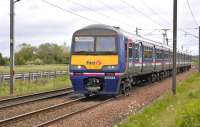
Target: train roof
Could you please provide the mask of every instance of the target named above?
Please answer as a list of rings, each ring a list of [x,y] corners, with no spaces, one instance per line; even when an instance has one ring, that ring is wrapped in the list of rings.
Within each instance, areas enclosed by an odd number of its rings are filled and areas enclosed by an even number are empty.
[[[169,49],[171,52],[173,48],[171,46],[164,44],[160,42],[145,38],[141,36],[136,35],[132,33],[128,32],[124,30],[119,27],[112,26],[103,24],[92,24],[94,25],[89,25],[75,32],[77,32],[82,30],[91,29],[99,29],[110,30],[123,35],[129,39],[130,39],[134,42],[136,43],[143,42],[144,42],[149,45],[155,45],[155,46],[160,48],[163,49]],[[189,54],[183,51],[177,50],[178,53],[180,53]]]
[[[81,29],[81,30],[84,29],[107,29],[112,30],[118,32],[120,31],[118,31],[119,27],[115,27],[103,24],[92,24],[94,25],[89,25]]]

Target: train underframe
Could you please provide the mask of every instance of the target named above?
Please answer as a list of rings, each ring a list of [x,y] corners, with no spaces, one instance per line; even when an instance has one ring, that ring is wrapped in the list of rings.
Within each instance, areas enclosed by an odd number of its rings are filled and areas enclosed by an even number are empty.
[[[139,84],[142,84],[146,82],[151,82],[151,83],[162,80],[162,79],[172,76],[172,69],[166,69],[168,70],[156,71],[150,73],[138,75],[137,76],[129,74],[125,75],[121,78],[120,89],[120,93],[124,94],[128,91],[132,89],[134,87]],[[177,70],[177,74],[180,73],[187,71],[191,68],[191,65],[187,65],[189,66],[178,67]]]
[[[146,82],[154,82],[159,81],[172,75],[172,69],[168,69],[168,70],[157,71],[149,73],[139,75],[135,75],[127,74],[120,76],[107,76],[103,75],[99,76],[78,76],[72,76],[71,79],[73,86],[74,91],[85,95],[86,96],[90,96],[91,94],[110,95],[125,94],[136,86],[140,85],[138,84],[143,84]],[[186,71],[190,69],[191,68],[190,64],[189,66],[178,67],[177,69],[177,73],[181,73]]]

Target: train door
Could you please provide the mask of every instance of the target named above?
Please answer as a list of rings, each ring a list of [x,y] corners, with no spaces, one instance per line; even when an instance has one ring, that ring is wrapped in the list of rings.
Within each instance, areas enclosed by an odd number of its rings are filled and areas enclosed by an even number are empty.
[[[162,70],[162,53],[161,49],[158,48],[160,47],[156,47],[155,52],[155,56],[156,58],[155,63],[156,61],[155,65],[156,67],[155,66],[155,71],[157,71],[157,72]]]
[[[133,48],[133,69],[134,75],[139,75],[137,74],[141,73],[141,68],[142,66],[141,61],[141,57],[140,59],[141,55],[141,43],[136,43],[138,42],[134,43]]]
[[[133,73],[133,43],[130,39],[128,42],[128,71],[129,73]]]
[[[170,48],[168,51],[168,71],[170,68]]]
[[[161,63],[162,67],[161,65],[161,70],[164,70],[165,65],[165,61],[164,63],[165,59],[164,57],[165,51],[164,49],[161,49]]]
[[[143,58],[143,72],[146,73],[151,73],[153,70],[153,64],[152,66],[153,60],[153,47],[149,45],[143,45],[143,55],[144,53]]]
[[[139,66],[140,64],[139,69],[140,73],[144,72],[143,71],[143,45],[141,41],[139,44]]]
[[[125,72],[127,72],[129,64],[127,63],[129,63],[128,60],[128,39],[125,39],[125,52],[124,50],[125,58]]]
[[[153,71],[155,71],[156,67],[156,49],[154,44],[153,49],[153,64],[152,62],[153,67]]]

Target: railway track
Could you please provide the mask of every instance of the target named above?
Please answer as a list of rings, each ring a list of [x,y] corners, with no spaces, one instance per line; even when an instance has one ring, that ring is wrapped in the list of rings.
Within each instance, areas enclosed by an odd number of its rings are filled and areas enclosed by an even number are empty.
[[[37,110],[23,114],[10,118],[3,120],[0,121],[0,127],[7,126],[18,126],[22,127],[31,126],[36,126],[40,127],[41,126],[45,126],[60,120],[85,111],[91,109],[95,107],[103,104],[114,99],[115,98],[110,98],[103,100],[97,101],[96,102],[96,97],[92,97],[88,98],[84,97],[80,97],[80,98],[69,101],[63,103]],[[91,100],[95,100],[95,101],[91,101]]]
[[[55,118],[49,121],[48,121],[34,127],[45,127],[55,123],[61,120],[66,119],[74,115],[81,113],[85,111],[87,111],[101,105],[110,101],[114,99],[114,97],[110,98],[98,103],[85,108],[82,108],[76,111],[63,115]]]
[[[0,121],[0,127],[6,126],[6,125],[10,126],[8,125],[15,123],[13,124],[18,124],[16,123],[22,121],[25,122],[25,120],[29,120],[32,117],[36,117],[36,119],[38,115],[42,115],[45,111],[46,113],[50,112],[54,111],[54,112],[66,106],[68,106],[76,103],[87,98],[83,97],[80,97],[80,98],[72,100],[73,101],[68,101],[63,103],[52,106],[47,107],[42,109],[37,110],[23,114],[15,116],[11,118],[5,119]]]
[[[15,97],[11,98],[5,99],[0,100],[0,110],[4,110],[3,109],[12,107],[24,104],[38,101],[42,100],[56,97],[65,95],[70,94],[73,92],[71,88],[63,88],[65,89],[54,90],[46,92],[42,92],[28,95]]]
[[[104,100],[98,101],[98,98],[97,101],[95,96],[94,99],[88,98],[90,99],[83,97],[78,97],[80,98],[76,99],[62,103],[55,105],[36,110],[22,114],[2,120],[0,120],[0,127],[2,126],[3,127],[5,126],[10,127],[14,126],[17,127],[26,127],[28,126],[33,127],[31,126],[38,127],[42,127],[51,125],[61,120],[70,118],[71,117],[75,115],[92,109],[103,104],[113,100],[116,98],[109,98]],[[120,97],[122,95],[120,95],[116,97]],[[81,103],[86,103],[85,105]],[[133,90],[137,90],[137,88]],[[73,109],[73,110],[71,109],[72,107]],[[146,83],[141,83],[144,84]]]

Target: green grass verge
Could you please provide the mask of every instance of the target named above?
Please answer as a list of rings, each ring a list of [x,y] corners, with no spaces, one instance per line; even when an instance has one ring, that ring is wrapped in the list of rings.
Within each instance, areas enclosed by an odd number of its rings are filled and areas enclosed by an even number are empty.
[[[53,71],[66,70],[68,69],[68,65],[60,64],[55,64],[51,65],[22,65],[16,66],[15,71],[16,69],[16,73],[19,72],[31,72],[46,71]],[[10,70],[9,66],[0,66],[0,73],[9,73],[9,68]]]
[[[134,115],[130,116],[128,119],[117,125],[115,126],[122,127],[200,127],[200,74],[193,74],[193,75],[189,77],[184,81],[180,83],[179,84],[177,88],[177,93],[174,97],[170,91],[167,92],[149,106],[144,109],[143,111],[139,112]]]
[[[36,81],[16,81],[16,83],[14,87],[14,94],[16,95],[20,95],[29,94],[37,92],[42,92],[52,90],[64,88],[69,87],[71,86],[69,78],[65,76],[61,77],[59,77],[52,79],[40,79]],[[6,83],[0,85],[0,97],[7,96],[9,96],[9,87],[8,82],[4,82]]]

